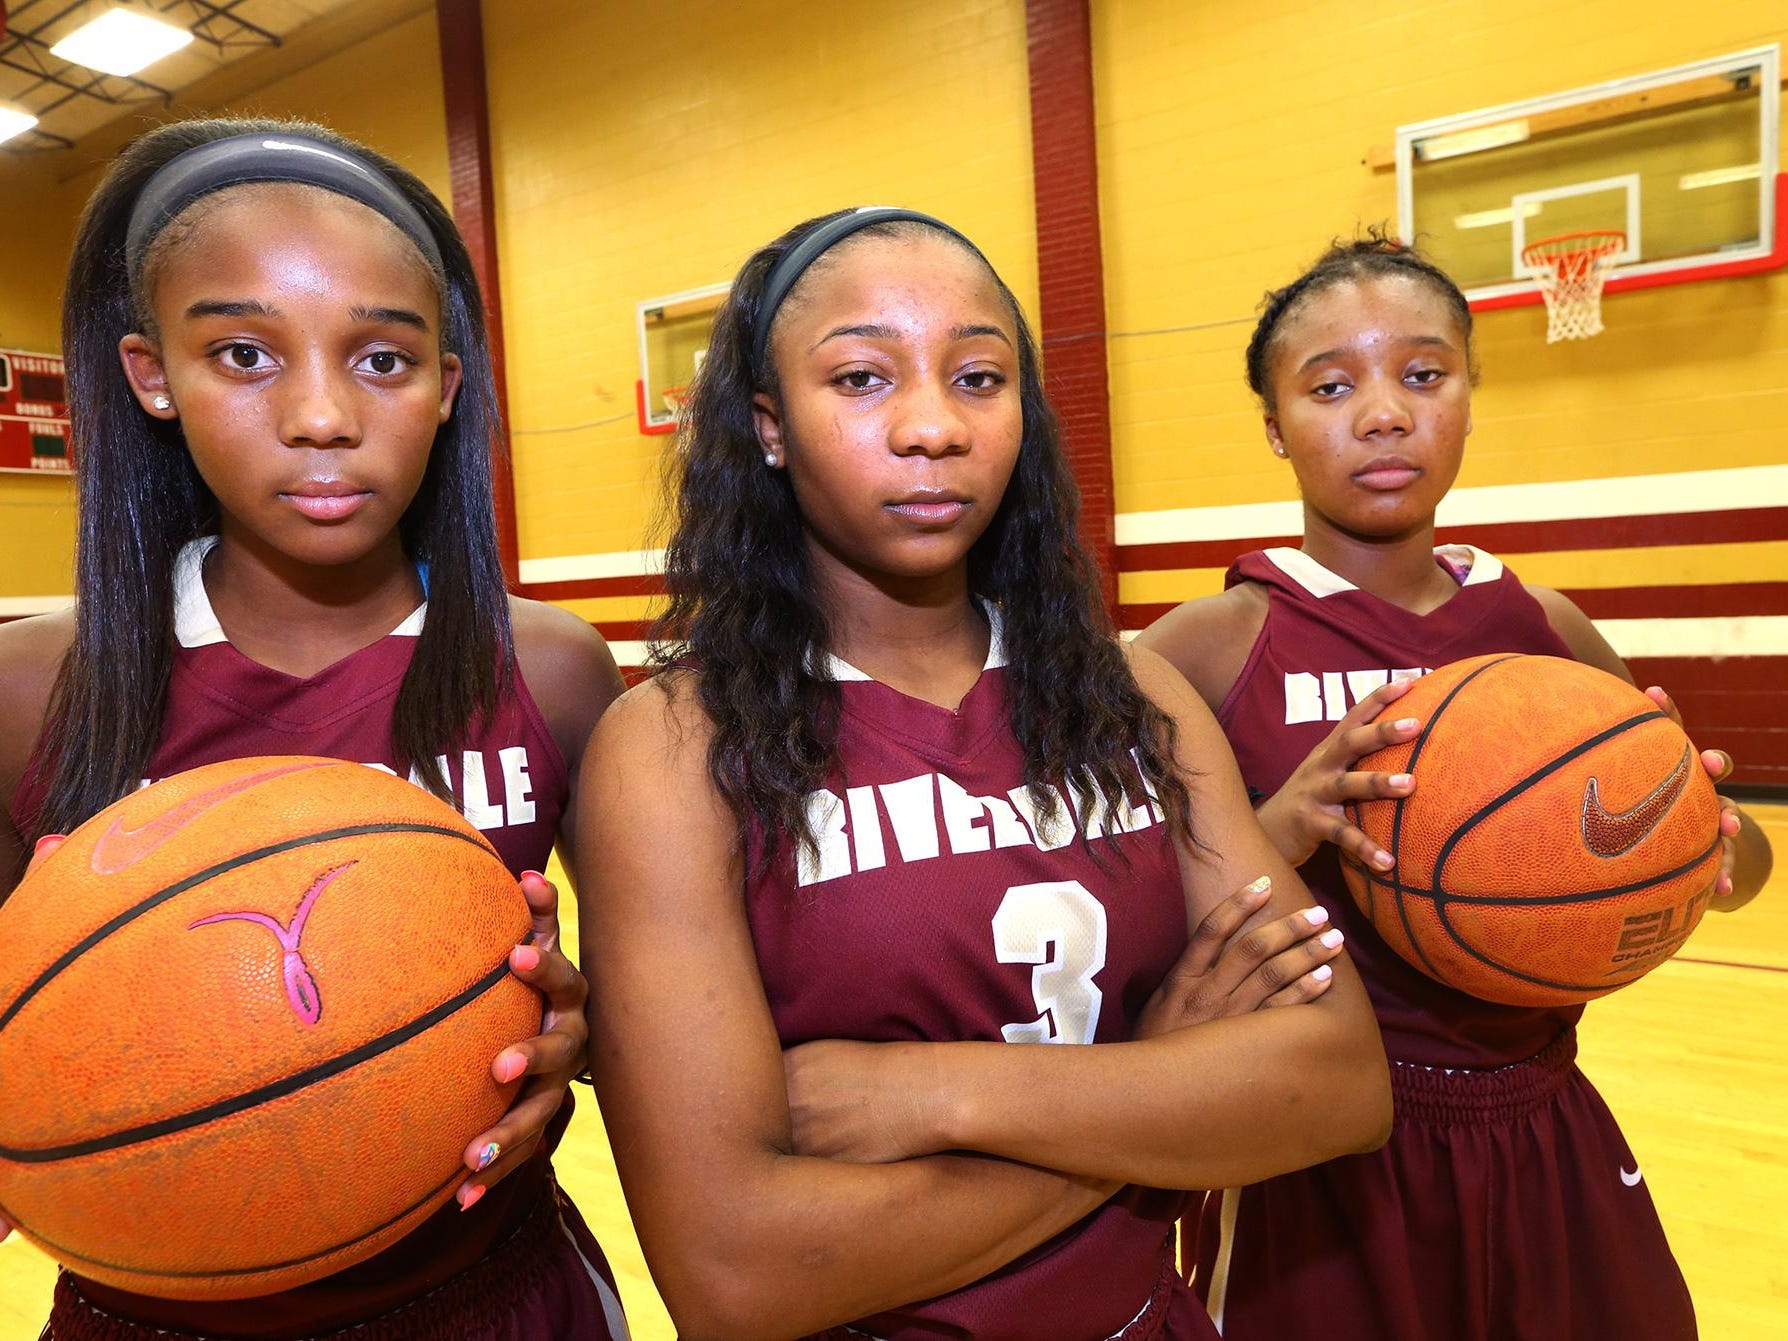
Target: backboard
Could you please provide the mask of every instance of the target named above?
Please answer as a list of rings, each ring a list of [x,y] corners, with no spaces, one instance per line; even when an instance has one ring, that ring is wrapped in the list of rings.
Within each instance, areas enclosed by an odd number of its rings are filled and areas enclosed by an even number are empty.
[[[1770,45],[1639,76],[1399,127],[1395,146],[1400,236],[1415,241],[1460,283],[1476,310],[1538,302],[1541,298],[1521,251],[1536,239],[1590,230],[1619,230],[1628,238],[1607,283],[1607,292],[1766,270],[1788,265],[1788,244],[1779,225],[1785,186],[1778,169],[1780,78],[1779,47]]]
[[[639,431],[644,434],[669,434],[675,429],[675,408],[705,356],[715,315],[731,286],[723,282],[637,303],[637,317],[641,374],[636,389]]]

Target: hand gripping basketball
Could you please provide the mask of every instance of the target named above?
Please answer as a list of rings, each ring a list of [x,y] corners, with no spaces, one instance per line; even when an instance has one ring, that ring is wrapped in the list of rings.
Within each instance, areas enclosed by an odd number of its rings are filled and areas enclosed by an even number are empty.
[[[1714,890],[1716,900],[1733,893],[1733,869],[1736,852],[1736,840],[1741,828],[1741,819],[1736,803],[1722,794],[1720,800],[1719,832],[1722,838],[1723,854],[1721,867]],[[1711,780],[1717,784],[1733,770],[1733,760],[1722,750],[1703,750],[1698,752],[1701,764]],[[1663,688],[1653,685],[1644,691],[1680,727],[1684,726],[1682,717],[1672,698]]]
[[[501,1180],[531,1156],[547,1125],[562,1104],[567,1087],[584,1065],[588,1034],[584,1011],[588,982],[559,948],[556,887],[537,871],[524,872],[520,884],[533,916],[532,940],[510,952],[511,971],[546,998],[541,1034],[504,1049],[492,1062],[491,1073],[498,1082],[505,1084],[522,1076],[530,1077],[501,1121],[468,1144],[464,1161],[475,1176],[463,1182],[455,1194],[462,1211],[477,1203],[489,1186]]]
[[[1414,679],[1389,682],[1365,697],[1343,716],[1329,736],[1307,756],[1279,791],[1260,806],[1256,815],[1281,855],[1295,867],[1304,864],[1326,840],[1364,864],[1388,871],[1394,860],[1346,817],[1342,803],[1369,799],[1407,797],[1416,786],[1411,775],[1352,770],[1357,760],[1382,748],[1413,739],[1421,724],[1414,718],[1380,718],[1385,709],[1408,691]]]

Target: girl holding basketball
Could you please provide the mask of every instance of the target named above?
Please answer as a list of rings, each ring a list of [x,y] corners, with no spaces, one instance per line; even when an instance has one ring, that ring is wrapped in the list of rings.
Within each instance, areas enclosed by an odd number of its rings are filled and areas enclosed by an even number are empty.
[[[1305,519],[1302,547],[1245,554],[1230,570],[1224,594],[1181,605],[1137,639],[1183,671],[1226,731],[1267,831],[1345,933],[1371,994],[1392,1064],[1397,1123],[1386,1147],[1207,1198],[1199,1246],[1198,1286],[1230,1341],[1309,1337],[1332,1341],[1687,1339],[1696,1333],[1691,1303],[1634,1160],[1606,1107],[1574,1064],[1577,1006],[1547,1009],[1494,1005],[1438,984],[1395,955],[1354,905],[1341,878],[1337,852],[1384,871],[1393,860],[1341,817],[1343,801],[1410,795],[1413,778],[1354,770],[1361,755],[1415,737],[1421,724],[1398,714],[1395,703],[1420,669],[1494,651],[1569,657],[1632,679],[1594,625],[1561,594],[1524,585],[1493,556],[1463,545],[1434,546],[1436,508],[1457,475],[1471,425],[1472,319],[1465,297],[1446,275],[1403,245],[1376,235],[1329,251],[1300,278],[1269,296],[1247,352],[1249,384],[1262,401],[1268,444],[1296,473]],[[1768,871],[1768,847],[1759,830],[1728,803],[1719,824],[1730,849],[1714,906],[1733,907],[1754,895]],[[1351,682],[1358,702],[1309,704],[1310,685],[1336,693]],[[1702,763],[1718,777],[1730,762],[1710,751]]]
[[[1075,540],[1073,491],[1023,315],[978,249],[944,223],[902,210],[867,208],[806,222],[753,255],[734,283],[685,414],[657,678],[623,696],[600,724],[584,769],[580,922],[592,974],[593,1068],[627,1198],[661,1293],[684,1334],[1072,1339],[1211,1336],[1208,1322],[1177,1277],[1170,1225],[1185,1189],[1297,1166],[1377,1143],[1386,1114],[1381,1051],[1352,970],[1254,819],[1213,718],[1159,657],[1127,653],[1098,621],[1092,570]]]
[[[488,454],[497,412],[475,272],[448,213],[412,173],[319,127],[280,122],[202,121],[165,126],[139,138],[114,164],[85,209],[66,292],[64,332],[79,488],[76,610],[0,627],[0,873],[10,890],[25,856],[147,780],[223,759],[270,754],[331,755],[405,774],[468,811],[515,873],[534,912],[535,937],[511,954],[511,970],[546,996],[544,1032],[506,1048],[491,1063],[498,1080],[529,1076],[504,1121],[472,1142],[456,1199],[389,1250],[344,1272],[270,1298],[202,1303],[148,1298],[61,1274],[47,1337],[309,1337],[351,1328],[357,1338],[625,1337],[625,1324],[598,1248],[552,1180],[547,1154],[569,1117],[564,1091],[584,1052],[583,979],[557,947],[556,893],[540,875],[569,808],[584,740],[621,683],[605,646],[585,623],[560,611],[506,596],[497,553]]]

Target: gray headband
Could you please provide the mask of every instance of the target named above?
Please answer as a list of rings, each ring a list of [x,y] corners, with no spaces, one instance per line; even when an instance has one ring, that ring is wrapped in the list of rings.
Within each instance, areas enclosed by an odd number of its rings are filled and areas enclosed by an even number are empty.
[[[154,173],[139,194],[131,214],[126,237],[127,271],[134,281],[150,244],[168,223],[201,197],[228,187],[253,183],[293,182],[317,187],[359,202],[388,219],[418,247],[436,274],[445,274],[439,246],[425,219],[382,171],[356,154],[308,137],[284,134],[250,133],[213,141],[178,154]]]
[[[933,216],[903,208],[883,206],[865,206],[850,211],[814,228],[786,250],[771,269],[765,281],[753,336],[753,368],[761,366],[767,350],[770,330],[778,310],[802,275],[819,257],[846,238],[863,229],[883,223],[915,222],[927,225],[957,239],[985,263],[986,259],[977,247],[961,233]]]

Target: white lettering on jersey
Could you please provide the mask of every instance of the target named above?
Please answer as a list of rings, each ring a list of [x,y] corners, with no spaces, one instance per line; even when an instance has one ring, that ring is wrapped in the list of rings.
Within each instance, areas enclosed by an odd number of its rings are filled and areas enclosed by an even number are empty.
[[[481,830],[498,828],[504,825],[505,820],[503,807],[491,805],[482,751],[465,751],[463,757],[464,768],[462,779],[462,810],[468,821]]]
[[[1032,991],[1040,1016],[1034,1021],[1007,1023],[1002,1028],[1002,1037],[1009,1043],[1089,1043],[1095,1036],[1102,1005],[1102,992],[1093,979],[1107,961],[1107,916],[1103,905],[1078,881],[1054,881],[1008,887],[991,923],[998,963],[1032,963]]]
[[[504,810],[508,827],[514,827],[530,823],[536,818],[536,809],[532,797],[532,785],[528,770],[528,754],[525,746],[503,747],[499,752],[503,781]]]
[[[888,813],[902,861],[909,862],[933,858],[939,855],[939,836],[934,798],[936,774],[923,774],[903,781],[882,785],[878,790]]]
[[[807,796],[804,807],[815,847],[797,852],[797,884],[805,886],[887,866],[891,859],[907,863],[1013,847],[1034,847],[1047,851],[1065,846],[1080,832],[1090,840],[1145,829],[1164,820],[1155,805],[1133,803],[1129,799],[1113,814],[1095,796],[1077,828],[1074,813],[1058,790],[1053,789],[1057,803],[1053,817],[1045,820],[1026,787],[1014,788],[1005,798],[972,794],[947,775],[928,773],[877,786],[850,787],[842,799],[826,788]],[[894,835],[893,853],[884,842],[883,815]]]
[[[798,849],[798,883],[803,886],[850,874],[851,867],[844,806],[833,792],[822,789],[809,794],[805,801],[806,822],[814,841],[813,850],[804,845]]]
[[[497,776],[494,780],[486,771],[485,757],[481,751],[462,751],[458,773],[460,781],[461,812],[476,828],[488,830],[525,825],[535,821],[537,813],[533,792],[527,746],[510,746],[497,751]],[[363,765],[391,776],[397,776],[396,771],[384,763],[368,761]],[[440,756],[436,761],[444,776],[453,778],[448,756]],[[419,787],[424,784],[413,769],[408,780]],[[145,787],[158,779],[144,778],[140,784]],[[491,787],[493,781],[499,782],[499,789],[493,794]],[[845,872],[849,869],[847,856]]]
[[[1339,721],[1350,708],[1386,683],[1414,679],[1427,674],[1429,667],[1400,668],[1313,672],[1288,672],[1284,674],[1285,724],[1290,725],[1320,721]]]
[[[884,841],[875,799],[875,788],[868,786],[858,786],[847,789],[850,839],[855,852],[857,870],[878,869],[886,864]]]

